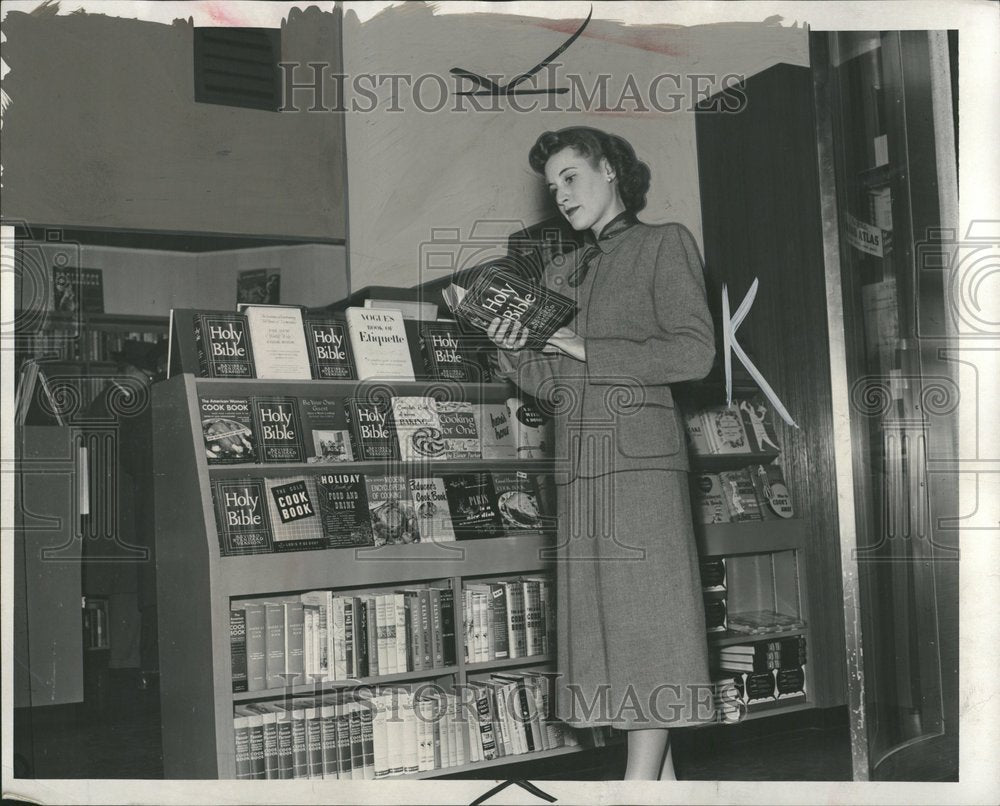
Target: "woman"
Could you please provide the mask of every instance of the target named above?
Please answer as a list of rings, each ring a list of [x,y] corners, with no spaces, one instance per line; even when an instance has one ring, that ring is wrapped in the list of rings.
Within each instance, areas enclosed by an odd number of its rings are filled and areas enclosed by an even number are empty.
[[[712,706],[697,552],[692,527],[682,422],[674,406],[669,384],[705,377],[714,359],[713,327],[706,303],[701,259],[691,234],[679,224],[645,225],[634,217],[644,206],[651,173],[624,139],[594,129],[577,127],[541,134],[528,156],[532,168],[544,177],[557,207],[576,231],[588,231],[588,246],[545,266],[545,286],[574,298],[579,308],[574,320],[555,334],[541,353],[524,350],[528,333],[515,321],[495,319],[488,334],[499,347],[501,368],[525,392],[549,404],[555,413],[559,531],[557,554],[557,716],[576,727],[610,725],[628,730],[627,779],[674,779],[667,729],[709,720]]]

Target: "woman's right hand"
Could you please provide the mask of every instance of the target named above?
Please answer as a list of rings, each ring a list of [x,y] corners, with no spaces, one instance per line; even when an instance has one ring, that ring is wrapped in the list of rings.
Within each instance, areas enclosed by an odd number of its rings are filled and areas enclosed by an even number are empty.
[[[520,350],[527,344],[528,332],[518,321],[505,318],[497,317],[491,321],[486,333],[492,341],[499,347],[506,350]]]

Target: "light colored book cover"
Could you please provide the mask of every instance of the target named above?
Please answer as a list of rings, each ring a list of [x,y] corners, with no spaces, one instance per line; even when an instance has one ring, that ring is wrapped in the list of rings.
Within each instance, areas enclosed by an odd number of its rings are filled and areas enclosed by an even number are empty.
[[[380,378],[400,380],[414,380],[414,373],[402,315],[399,310],[351,307],[345,312],[351,344],[359,379]]]
[[[244,307],[254,354],[257,379],[311,379],[312,375],[301,310],[297,307],[285,306],[249,305]]]
[[[442,437],[441,423],[434,398],[417,396],[398,396],[392,398],[392,414],[398,442],[401,460],[411,462],[446,458],[446,447]]]
[[[417,477],[409,479],[410,495],[415,508],[422,542],[448,542],[456,540],[449,506],[443,479],[439,477]]]
[[[513,438],[510,415],[506,404],[498,403],[494,404],[481,404],[474,408],[481,445],[481,455],[483,459],[502,458],[517,458],[517,451]]]

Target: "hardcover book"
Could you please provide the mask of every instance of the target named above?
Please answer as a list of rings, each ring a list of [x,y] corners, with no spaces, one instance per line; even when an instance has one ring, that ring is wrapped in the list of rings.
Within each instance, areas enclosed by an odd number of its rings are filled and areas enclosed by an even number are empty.
[[[482,404],[474,408],[474,412],[477,418],[477,426],[481,441],[481,455],[483,459],[504,458],[517,458],[517,451],[513,437],[509,412],[506,404]]]
[[[220,464],[253,463],[256,459],[250,402],[248,398],[209,398],[201,397],[199,401],[202,429],[207,461],[209,465]]]
[[[451,513],[453,526],[457,539],[476,539],[503,536],[502,524],[490,473],[484,471],[474,473],[445,475],[443,479]]]
[[[198,358],[200,375],[204,377],[228,377],[255,378],[255,366],[246,317],[237,313],[223,313],[221,314],[196,314],[194,318],[194,334]]]
[[[397,310],[351,307],[345,311],[352,350],[359,379],[382,378],[401,380],[415,380],[402,314]]]
[[[450,460],[457,459],[481,459],[481,444],[473,403],[460,401],[437,401],[436,406],[445,452],[445,457]]]
[[[686,415],[684,419],[686,435],[691,452],[696,455],[706,455],[712,453],[711,448],[706,438],[703,419],[700,413]]]
[[[363,475],[356,473],[323,473],[316,478],[318,500],[323,532],[329,548],[339,548],[374,545],[374,541],[368,504],[366,483]]]
[[[217,523],[221,556],[268,553],[273,550],[264,481],[260,479],[218,479],[211,483]]]
[[[483,368],[478,359],[479,345],[467,334],[462,333],[457,322],[451,321],[419,322],[419,343],[423,360],[428,376],[435,379],[450,380],[463,383],[486,381]]]
[[[713,558],[706,558],[701,560],[699,566],[702,587],[704,591],[720,591],[726,589],[726,569],[725,558],[721,557],[715,557]]]
[[[416,512],[421,540],[425,542],[447,542],[454,541],[456,537],[452,524],[451,512],[443,480],[439,477],[414,477],[409,479],[410,496]]]
[[[246,316],[253,349],[257,377],[264,379],[311,379],[312,375],[306,343],[301,310],[297,307],[276,305],[241,305],[241,311]]]
[[[737,454],[750,452],[750,446],[739,410],[734,407],[719,407],[707,410],[702,413],[704,435],[712,453],[717,454]]]
[[[445,447],[442,437],[441,426],[434,399],[429,397],[411,396],[398,396],[391,399],[392,417],[399,446],[400,458],[404,461],[428,461],[445,457]]]
[[[528,330],[527,348],[540,350],[554,333],[571,319],[576,311],[576,305],[572,299],[504,270],[489,269],[481,272],[467,290],[453,284],[443,291],[443,296],[455,317],[484,332],[495,318],[507,318],[517,321]]]
[[[272,462],[292,463],[306,461],[296,400],[292,397],[256,396],[251,398],[255,434],[257,438],[259,460],[265,463]]]
[[[345,414],[352,440],[352,450],[356,461],[379,461],[389,459],[399,459],[399,449],[396,431],[391,418],[392,411],[389,399],[366,400],[359,398],[351,398],[345,401]]]
[[[351,348],[346,321],[338,319],[307,319],[303,322],[309,355],[312,378],[320,380],[347,380],[357,378],[357,373]]]
[[[695,511],[700,512],[702,524],[712,524],[727,523],[732,521],[729,510],[723,495],[723,487],[717,474],[706,473],[694,476],[693,490],[696,503]]]
[[[321,549],[327,546],[317,505],[317,495],[313,477],[265,478],[272,531],[274,551],[288,551]]]
[[[247,691],[254,691],[267,689],[266,672],[266,621],[264,604],[257,602],[247,602],[243,608],[245,615],[246,639]]]
[[[101,269],[78,268],[67,266],[53,266],[52,271],[53,301],[53,310],[62,312],[104,313],[103,283],[103,273]]]
[[[420,541],[419,522],[410,494],[410,490],[405,477],[397,474],[392,475],[368,476],[366,482],[370,518],[372,525],[375,545],[380,546],[388,544],[406,544]]]
[[[341,401],[333,398],[302,398],[299,402],[304,446],[310,463],[333,463],[354,461],[354,456],[347,416],[344,405]]]
[[[517,458],[524,459],[537,459],[553,456],[550,419],[541,412],[535,404],[512,396],[506,403],[511,430]]]
[[[719,478],[724,500],[729,511],[730,518],[734,522],[742,522],[762,519],[753,481],[746,469],[720,472]]]
[[[741,400],[738,405],[739,410],[749,442],[750,452],[780,452],[772,409],[762,395],[757,395],[750,399]]]
[[[789,491],[785,482],[780,465],[771,464],[766,466],[760,465],[751,466],[748,470],[753,481],[756,493],[764,519],[783,519],[792,518],[794,514]]]
[[[233,693],[248,691],[247,664],[246,623],[246,615],[244,609],[230,609],[231,676]]]
[[[496,471],[491,474],[498,507],[504,529],[508,531],[538,530],[542,528],[542,518],[539,507],[538,494],[534,475],[519,471]]]

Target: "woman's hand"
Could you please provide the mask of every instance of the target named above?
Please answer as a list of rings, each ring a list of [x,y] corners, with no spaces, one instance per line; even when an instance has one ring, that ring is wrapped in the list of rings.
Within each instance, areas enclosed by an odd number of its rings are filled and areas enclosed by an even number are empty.
[[[513,351],[520,350],[527,344],[528,332],[518,321],[505,318],[497,317],[492,320],[487,330],[488,337],[500,348]]]
[[[562,327],[554,333],[542,349],[542,353],[552,353],[561,352],[581,362],[586,360],[586,352],[584,339],[568,327]]]

